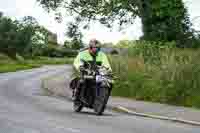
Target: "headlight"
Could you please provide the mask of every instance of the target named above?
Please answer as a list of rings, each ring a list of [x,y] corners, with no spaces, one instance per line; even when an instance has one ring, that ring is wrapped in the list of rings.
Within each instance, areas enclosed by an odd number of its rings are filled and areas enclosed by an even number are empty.
[[[104,69],[100,69],[99,72],[99,74],[103,76],[106,75],[107,75],[107,71]]]
[[[102,75],[102,76],[106,75],[106,73],[102,71],[101,70],[100,75]]]
[[[98,75],[96,77],[96,82],[102,82],[104,80],[102,76]]]

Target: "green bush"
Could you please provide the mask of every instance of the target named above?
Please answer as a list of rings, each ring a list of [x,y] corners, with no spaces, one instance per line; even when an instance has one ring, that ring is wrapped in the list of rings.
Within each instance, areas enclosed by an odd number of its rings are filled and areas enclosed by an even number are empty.
[[[42,54],[41,54],[42,56],[55,57],[75,57],[78,53],[78,51],[70,49],[64,48],[65,47],[60,47],[52,45],[47,45],[43,50]]]

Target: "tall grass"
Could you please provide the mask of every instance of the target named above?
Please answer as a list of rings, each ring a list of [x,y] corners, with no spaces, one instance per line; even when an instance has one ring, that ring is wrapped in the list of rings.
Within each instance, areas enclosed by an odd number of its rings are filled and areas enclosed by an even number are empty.
[[[171,47],[163,47],[149,44],[145,42],[145,43],[135,45],[134,47],[130,47],[129,50],[128,56],[124,57],[110,57],[110,58],[114,72],[119,75],[119,79],[117,80],[113,90],[113,95],[129,97],[139,100],[144,100],[169,104],[187,106],[200,108],[200,54],[200,50],[196,49],[178,49]]]

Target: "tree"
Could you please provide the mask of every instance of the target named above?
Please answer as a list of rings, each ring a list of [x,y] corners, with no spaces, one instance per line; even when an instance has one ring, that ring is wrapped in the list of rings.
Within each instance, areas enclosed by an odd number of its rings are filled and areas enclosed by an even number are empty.
[[[20,46],[21,55],[29,57],[29,56],[33,56],[37,53],[39,45],[40,45],[40,43],[42,36],[39,31],[40,27],[37,21],[34,17],[30,16],[25,16],[25,18],[24,16],[20,22],[19,20],[18,28],[19,26],[19,31],[20,39],[22,40],[21,43],[23,44],[21,48]]]
[[[19,54],[22,56],[34,56],[42,52],[42,48],[43,48],[47,41],[46,37],[47,31],[44,27],[39,26],[35,18],[29,16],[25,17],[20,21],[14,20],[15,21],[12,20],[8,17],[3,16],[3,15],[4,14],[0,15],[0,52],[2,52],[6,54],[12,58],[16,58],[16,55]]]
[[[44,27],[39,25],[39,24],[35,18],[31,16],[25,16],[20,22],[21,26],[20,26],[23,32],[22,31],[23,36],[26,41],[23,43],[27,44],[25,48],[24,49],[24,55],[28,56],[32,56],[33,57],[37,55],[41,55],[46,48],[50,40],[50,39],[57,42],[57,37],[58,36],[54,37],[55,35],[49,31]]]
[[[20,43],[20,39],[18,31],[19,31],[18,28],[17,21],[13,21],[9,18],[8,17],[4,17],[3,14],[2,14],[0,18],[0,52],[6,53],[8,55],[13,58],[15,58],[16,52],[17,54],[18,46],[19,48],[21,44]]]
[[[120,27],[122,27],[127,24],[133,24],[136,16],[139,16],[142,20],[144,37],[143,35],[142,39],[147,40],[160,40],[169,41],[174,40],[183,42],[190,38],[192,32],[190,28],[191,26],[188,15],[187,10],[184,6],[182,0],[69,0],[71,1],[65,0],[37,0],[48,10],[55,10],[59,7],[64,7],[69,15],[75,16],[75,20],[79,22],[83,22],[83,23],[87,22],[86,25],[91,21],[98,21],[103,24],[110,28],[113,26],[114,22],[118,23]]]
[[[72,23],[72,22],[68,24],[68,28],[66,34],[69,38],[72,38],[72,40],[70,44],[70,47],[73,49],[79,49],[83,47],[83,43],[82,40],[83,36],[82,33],[79,28],[79,24],[80,24],[78,20],[74,23]]]
[[[166,41],[170,41],[174,40],[184,42],[184,41],[189,39],[190,38],[191,28],[191,24],[189,18],[189,16],[182,0],[142,0],[143,5],[142,6],[141,10],[143,10],[142,18],[144,37],[143,35],[143,39],[148,40],[158,40],[158,41],[162,40]]]
[[[33,27],[37,27],[39,25],[36,19],[37,18],[35,18],[31,16],[26,16],[22,18],[21,24],[25,25],[23,26],[28,26],[28,25]]]
[[[71,44],[70,41],[66,40],[65,40],[64,44],[64,48],[70,49],[71,48]]]
[[[81,40],[76,38],[73,38],[72,42],[71,40],[71,48],[73,49],[80,50],[78,49],[83,48],[83,44]]]

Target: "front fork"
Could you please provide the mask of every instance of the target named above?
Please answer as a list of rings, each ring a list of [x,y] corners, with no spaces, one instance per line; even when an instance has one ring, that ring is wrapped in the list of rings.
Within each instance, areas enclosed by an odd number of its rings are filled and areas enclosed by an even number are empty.
[[[96,98],[99,98],[103,100],[108,98],[106,97],[109,97],[112,89],[112,85],[111,84],[109,88],[107,85],[103,85],[102,83],[97,83],[96,86],[96,96],[95,94]]]

